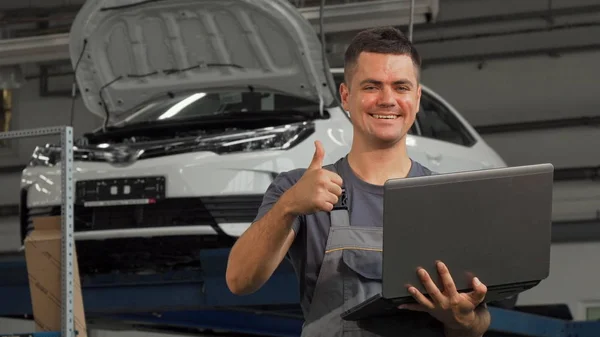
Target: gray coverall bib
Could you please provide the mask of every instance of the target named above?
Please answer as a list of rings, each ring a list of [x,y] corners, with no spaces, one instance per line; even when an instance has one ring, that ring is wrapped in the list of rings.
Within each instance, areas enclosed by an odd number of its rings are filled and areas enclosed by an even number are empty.
[[[309,306],[303,329],[302,336],[318,337],[316,336],[341,337],[358,336],[362,337],[381,336],[417,337],[444,337],[442,325],[429,314],[404,310],[399,315],[356,322],[343,320],[340,315],[350,308],[381,291],[382,269],[382,238],[383,232],[381,227],[369,227],[351,226],[348,208],[333,209],[330,215],[331,223],[325,253],[316,284],[313,299]]]

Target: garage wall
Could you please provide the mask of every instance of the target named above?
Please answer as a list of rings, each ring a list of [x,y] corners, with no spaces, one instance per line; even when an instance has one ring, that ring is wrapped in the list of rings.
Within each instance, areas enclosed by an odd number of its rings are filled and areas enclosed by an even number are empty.
[[[39,97],[39,81],[35,79],[26,82],[20,89],[16,89],[13,94],[13,116],[12,120],[13,130],[18,130],[45,127],[70,125],[72,99],[63,97]],[[0,186],[5,186],[10,193],[0,193],[0,205],[13,204],[18,203],[18,189],[20,176],[18,172],[6,172],[6,168],[9,168],[26,164],[36,145],[43,145],[48,142],[59,142],[59,136],[47,136],[43,137],[13,140],[11,149],[0,148]],[[74,137],[78,137],[82,134],[100,126],[102,122],[101,118],[97,118],[87,111],[80,99],[76,99],[74,107],[74,116],[73,121]]]
[[[522,305],[567,304],[575,319],[585,319],[585,309],[586,305],[600,306],[600,271],[597,267],[597,258],[600,254],[600,244],[594,243],[584,244],[556,244],[552,246],[551,257],[550,276],[535,287],[521,294],[517,304]]]
[[[19,195],[20,173],[18,172],[12,172],[8,173],[0,173],[0,186],[2,186],[5,193],[0,193],[0,205],[16,205],[19,201]],[[0,162],[4,163],[4,157]],[[0,224],[2,221],[2,217],[0,217]]]
[[[600,146],[600,128],[583,126],[560,129],[541,130],[526,132],[515,132],[499,134],[483,135],[486,142],[496,150],[509,165],[518,165],[533,164],[543,162],[550,162],[557,168],[588,167],[600,165],[600,157],[597,150]]]
[[[423,83],[439,93],[463,114],[472,124],[476,126],[579,117],[586,116],[600,116],[597,82],[600,77],[600,68],[597,63],[600,58],[600,52],[583,52],[552,57],[544,56],[502,60],[493,60],[480,64],[475,62],[433,66],[423,71]],[[492,145],[509,164],[515,165],[549,161],[559,167],[588,166],[600,164],[597,149],[600,145],[600,127],[573,127],[571,128],[484,135],[485,139]]]
[[[18,216],[9,216],[5,217],[0,217],[0,254],[6,252],[14,252],[19,250],[21,246],[20,243],[19,220]]]
[[[13,129],[25,129],[43,127],[66,125],[70,125],[72,99],[67,97],[40,97],[39,90],[39,80],[35,79],[26,82],[24,86],[15,90],[14,95]],[[38,138],[22,139],[18,141],[18,149],[12,153],[18,156],[9,158],[2,158],[2,166],[6,166],[20,164],[26,162],[35,146],[50,141],[58,141],[58,137],[51,136]],[[74,135],[76,137],[100,125],[101,121],[86,110],[81,100],[76,98],[74,109],[74,115],[73,119]]]
[[[540,56],[509,59],[493,59],[489,61],[427,66],[423,71],[423,82],[445,97],[475,125],[484,125],[498,123],[510,123],[581,116],[598,115],[597,83],[600,73],[598,62],[600,51],[566,54],[554,57]]]

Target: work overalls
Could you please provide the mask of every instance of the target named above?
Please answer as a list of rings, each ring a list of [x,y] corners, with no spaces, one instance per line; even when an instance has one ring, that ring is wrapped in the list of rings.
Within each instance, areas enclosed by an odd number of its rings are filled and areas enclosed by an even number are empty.
[[[386,336],[411,337],[444,337],[442,324],[426,313],[404,310],[397,316],[373,319],[358,322],[343,320],[340,315],[348,309],[381,291],[383,231],[381,227],[364,227],[350,226],[349,201],[345,206],[335,209],[330,213],[331,225],[326,246],[326,250],[315,287],[312,301],[309,306],[301,336],[312,337],[322,336],[335,337],[359,336],[363,337]]]

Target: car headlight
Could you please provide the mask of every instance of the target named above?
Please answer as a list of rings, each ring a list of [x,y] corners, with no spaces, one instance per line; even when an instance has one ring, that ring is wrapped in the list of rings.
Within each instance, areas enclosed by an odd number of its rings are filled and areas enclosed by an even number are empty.
[[[59,163],[61,159],[61,148],[58,146],[50,144],[46,144],[45,146],[37,146],[34,150],[30,159],[28,165],[33,167],[37,166],[41,166],[52,167]]]
[[[220,154],[227,153],[253,151],[268,150],[283,150],[288,149],[303,141],[314,132],[314,123],[310,122],[298,123],[266,128],[244,132],[239,132],[211,137],[197,139],[201,148],[206,148]]]
[[[74,147],[74,160],[86,161],[107,162],[115,163],[130,162],[140,159],[160,157],[165,155],[198,151],[210,151],[219,154],[253,151],[276,150],[285,150],[293,147],[307,138],[316,130],[313,122],[302,122],[241,132],[237,130],[224,134],[220,134],[213,136],[200,136],[191,141],[181,141],[174,139],[172,143],[143,146],[139,148],[133,148],[123,144],[107,145],[100,148],[87,146],[80,148]],[[36,147],[29,162],[29,166],[38,166],[53,167],[61,161],[61,147],[50,144]]]

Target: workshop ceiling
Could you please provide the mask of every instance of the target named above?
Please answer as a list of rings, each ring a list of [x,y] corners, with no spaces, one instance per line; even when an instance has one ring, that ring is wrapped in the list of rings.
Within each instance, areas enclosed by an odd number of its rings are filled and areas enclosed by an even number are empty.
[[[43,35],[68,32],[71,23],[85,0],[26,0],[22,1],[6,0],[0,0],[0,28],[2,32],[1,39]],[[363,14],[369,19],[378,19],[378,16],[368,16],[369,13],[364,11],[364,6],[356,7],[368,3],[373,3],[374,7],[378,7],[380,11],[384,10],[393,12],[399,20],[406,19],[411,0],[325,0],[325,7],[333,12],[345,8],[357,8],[356,15]],[[321,0],[288,0],[295,6],[303,10],[314,9],[309,15],[313,17],[318,14],[318,9],[321,4]],[[415,7],[427,7],[426,11],[436,15],[439,0],[415,0]],[[406,24],[406,21],[398,21],[398,24]],[[352,24],[349,19],[346,24]]]
[[[414,40],[428,66],[453,62],[476,61],[499,57],[514,57],[545,53],[554,55],[574,50],[597,49],[598,44],[593,38],[598,34],[583,34],[590,30],[595,33],[599,26],[600,4],[597,0],[436,0],[415,0]],[[65,48],[71,23],[84,0],[0,0],[0,65],[23,64],[66,60],[68,54]],[[358,29],[387,24],[403,27],[408,25],[410,0],[325,0],[325,25],[327,52],[332,67],[341,64],[343,53],[350,39]],[[311,21],[318,33],[320,0],[288,0],[295,6]],[[31,41],[29,46],[11,44],[9,39],[40,37]],[[50,50],[41,50],[46,43]],[[51,35],[52,39],[44,38]]]
[[[26,64],[58,61],[63,62],[68,60],[68,34],[72,23],[84,0],[59,0],[21,1],[20,7],[14,2],[0,0],[0,65]],[[388,25],[401,26],[409,24],[412,0],[326,0],[323,15],[323,29],[327,37],[327,43],[337,40],[346,33],[378,25]],[[413,23],[420,24],[434,21],[437,15],[439,0],[414,0]],[[313,26],[316,32],[320,32],[320,0],[289,0]],[[139,0],[142,3],[149,0]]]

